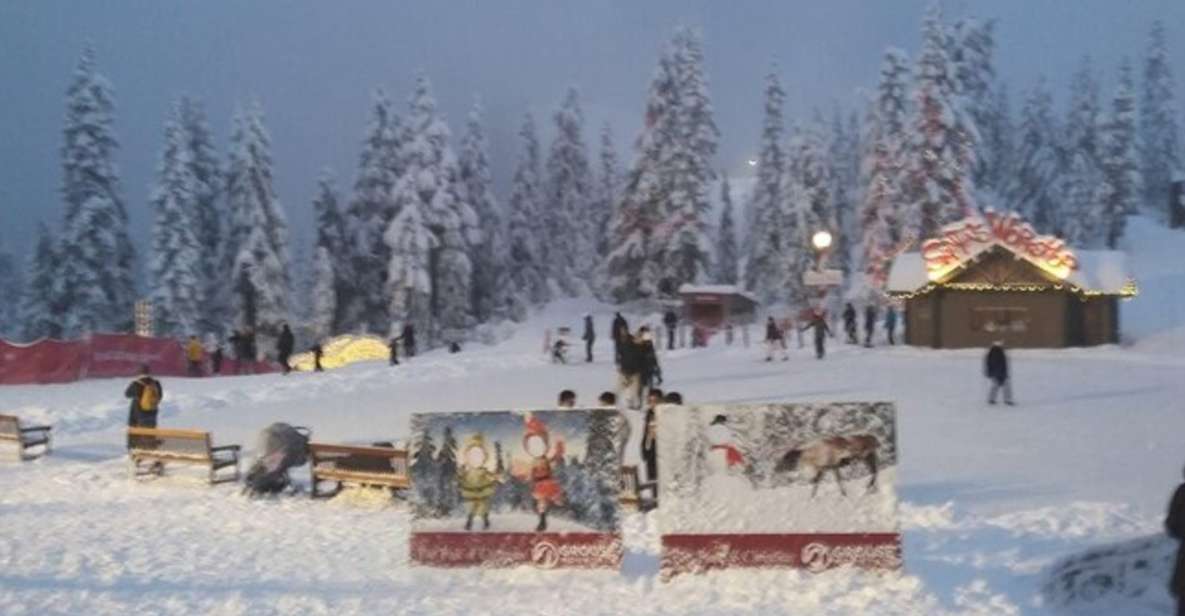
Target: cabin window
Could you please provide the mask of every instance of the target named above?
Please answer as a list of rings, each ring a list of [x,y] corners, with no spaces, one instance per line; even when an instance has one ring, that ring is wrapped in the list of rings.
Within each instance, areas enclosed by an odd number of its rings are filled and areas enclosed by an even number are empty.
[[[971,316],[969,324],[972,331],[998,334],[1011,333],[1020,333],[1028,331],[1030,322],[1030,316],[1027,308],[1009,307],[976,307],[971,309]]]

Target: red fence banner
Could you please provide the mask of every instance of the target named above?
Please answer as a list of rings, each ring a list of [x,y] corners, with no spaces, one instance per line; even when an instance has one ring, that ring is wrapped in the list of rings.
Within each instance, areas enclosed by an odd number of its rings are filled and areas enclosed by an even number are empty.
[[[665,576],[687,573],[701,573],[715,569],[780,567],[785,568],[803,568],[815,573],[842,566],[870,569],[898,569],[901,565],[901,535],[894,533],[810,533],[806,534],[706,534],[662,535],[661,570]]]
[[[477,533],[437,532],[417,532],[412,535],[410,543],[410,557],[414,563],[439,567],[513,567],[529,564],[541,569],[570,568],[620,568],[624,553],[620,535],[604,533],[556,533],[484,532]]]
[[[80,341],[43,340],[29,345],[18,345],[0,341],[0,383],[9,384],[61,383],[79,380],[86,353],[86,344]]]
[[[106,378],[136,375],[142,365],[148,365],[153,374],[163,376],[184,376],[186,372],[186,363],[181,344],[175,339],[152,338],[123,334],[93,334],[90,339],[88,362],[84,376],[90,378]]]

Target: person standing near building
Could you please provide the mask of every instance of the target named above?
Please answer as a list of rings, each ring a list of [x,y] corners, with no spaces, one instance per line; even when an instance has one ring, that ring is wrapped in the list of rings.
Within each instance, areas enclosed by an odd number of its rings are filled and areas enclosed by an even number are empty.
[[[291,370],[289,360],[294,348],[294,336],[287,323],[282,326],[281,333],[277,341],[277,357],[282,367],[283,374],[288,374]]]
[[[145,364],[140,366],[140,374],[125,388],[125,397],[130,400],[128,427],[134,427],[157,428],[157,415],[160,402],[163,398],[163,387],[160,382],[153,378],[149,366]]]
[[[892,305],[889,305],[886,310],[884,326],[886,331],[888,341],[890,345],[895,345],[895,330],[898,316],[896,311]]]
[[[675,347],[675,335],[678,323],[678,317],[673,310],[667,310],[663,318],[663,322],[668,334],[668,350],[673,350]]]
[[[593,348],[595,340],[595,332],[593,320],[591,314],[584,314],[584,330],[582,338],[585,342],[586,348],[586,362],[589,363],[593,362]]]
[[[985,359],[985,375],[992,382],[987,403],[995,405],[998,391],[1002,388],[1004,392],[1004,403],[1009,406],[1014,404],[1013,396],[1009,376],[1009,364],[1003,346],[1003,341],[994,341],[987,353]]]
[[[1169,590],[1176,600],[1176,613],[1180,616],[1185,616],[1185,482],[1178,485],[1172,496],[1167,516],[1164,523],[1165,529],[1168,535],[1178,542],[1178,547],[1173,570],[1169,583]]]
[[[864,320],[865,337],[864,346],[868,348],[872,348],[872,339],[875,327],[877,316],[877,309],[875,303],[869,302],[865,309]]]
[[[199,377],[203,375],[202,364],[204,360],[204,350],[201,344],[198,340],[197,336],[191,335],[188,340],[186,347],[186,355],[188,367],[188,375],[191,377]]]

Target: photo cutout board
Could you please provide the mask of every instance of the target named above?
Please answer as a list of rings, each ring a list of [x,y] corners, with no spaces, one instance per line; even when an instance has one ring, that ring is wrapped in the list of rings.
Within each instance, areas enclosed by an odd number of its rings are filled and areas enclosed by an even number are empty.
[[[667,406],[658,408],[659,525],[662,535],[662,577],[727,568],[802,568],[815,572],[841,566],[894,570],[902,565],[895,487],[897,461],[895,411],[892,403],[807,403],[803,404]]]
[[[410,557],[413,564],[440,567],[510,567],[530,565],[540,568],[619,568],[624,554],[620,528],[618,435],[622,433],[622,416],[615,409],[510,411],[413,414],[410,459],[412,515]]]

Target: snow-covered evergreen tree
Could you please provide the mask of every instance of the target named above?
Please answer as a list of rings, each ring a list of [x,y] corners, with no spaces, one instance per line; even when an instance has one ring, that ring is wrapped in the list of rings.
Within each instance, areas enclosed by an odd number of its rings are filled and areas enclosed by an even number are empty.
[[[1070,246],[1078,248],[1090,248],[1098,245],[1103,228],[1101,199],[1105,198],[1105,189],[1097,161],[1086,148],[1073,148],[1070,152],[1070,163],[1062,175],[1059,187],[1064,217],[1063,230],[1063,237]]]
[[[717,240],[715,258],[715,282],[722,284],[736,284],[738,277],[738,252],[734,214],[734,209],[730,192],[730,184],[727,175],[722,174],[721,187],[721,197],[722,209],[720,221],[717,231]]]
[[[427,226],[422,204],[415,198],[410,197],[403,200],[403,206],[387,228],[384,239],[391,254],[386,280],[385,296],[389,298],[388,312],[392,315],[391,336],[400,335],[402,325],[411,324],[417,332],[430,332],[432,323],[432,284],[430,270],[431,253],[437,245],[437,241]],[[407,190],[414,190],[409,183],[404,185]]]
[[[1090,57],[1084,56],[1079,67],[1071,77],[1069,107],[1065,125],[1063,150],[1067,153],[1066,160],[1070,158],[1069,154],[1083,150],[1090,158],[1097,158],[1099,145],[1099,131],[1100,117],[1099,88]]]
[[[829,188],[834,208],[834,241],[832,266],[840,268],[847,280],[852,270],[851,247],[858,242],[857,218],[855,203],[859,180],[859,142],[858,127],[846,125],[841,111],[837,105],[833,110],[828,138],[827,162],[831,184]]]
[[[615,206],[618,202],[621,183],[621,171],[610,125],[607,121],[602,128],[600,141],[599,170],[593,192],[592,218],[595,235],[595,254],[598,258],[609,253],[611,246],[611,236],[610,227]]]
[[[1110,111],[1102,132],[1100,151],[1100,162],[1103,178],[1099,202],[1101,212],[1098,218],[1103,226],[1102,237],[1107,248],[1115,249],[1125,232],[1127,215],[1136,211],[1142,192],[1142,181],[1137,150],[1136,105],[1130,64],[1126,60],[1121,64],[1117,89],[1113,97]]]
[[[431,277],[433,329],[428,331],[430,335],[444,334],[453,339],[477,322],[473,313],[471,289],[473,270],[469,255],[481,239],[476,213],[465,199],[465,192],[460,180],[457,159],[450,144],[451,133],[443,118],[438,114],[428,78],[420,75],[410,100],[401,159],[404,169],[394,189],[394,201],[397,213],[412,205],[419,206],[424,223],[435,239],[433,258],[429,258],[429,272]],[[391,321],[405,319],[408,315],[390,314]],[[391,266],[397,262],[392,254]]]
[[[61,281],[58,274],[60,267],[60,256],[57,250],[57,243],[46,225],[42,222],[38,227],[38,238],[27,267],[27,278],[20,304],[20,314],[22,325],[20,333],[26,341],[32,341],[43,337],[60,338],[63,332],[61,317]]]
[[[15,256],[0,244],[0,296],[4,297],[6,301],[0,303],[0,338],[15,339],[22,337],[21,300],[23,293],[24,273]]]
[[[744,280],[746,287],[766,303],[783,299],[781,285],[784,274],[787,247],[797,239],[797,234],[787,233],[796,228],[796,221],[785,221],[786,197],[783,192],[782,176],[786,171],[786,158],[784,150],[784,131],[783,110],[785,95],[774,67],[768,74],[765,81],[763,126],[757,160],[755,188],[747,208],[753,212],[752,227],[747,234],[749,238]]]
[[[507,230],[508,240],[507,291],[511,299],[515,301],[515,312],[525,317],[525,303],[540,305],[550,300],[551,295],[547,280],[547,265],[544,260],[543,236],[540,176],[539,148],[533,116],[526,112],[519,133],[521,142],[518,160],[514,174],[509,202]]]
[[[904,148],[903,164],[909,177],[905,195],[909,210],[906,214],[903,235],[915,242],[933,236],[942,225],[962,218],[975,209],[972,192],[971,170],[974,163],[974,145],[978,138],[974,127],[961,107],[946,51],[946,41],[940,11],[936,5],[931,5],[923,21],[923,42],[915,73],[915,82],[908,140]]]
[[[995,45],[994,30],[995,20],[981,21],[972,18],[964,18],[957,21],[952,32],[953,41],[951,59],[951,68],[958,97],[970,123],[974,125],[976,134],[985,139],[1000,129],[996,125],[1000,121],[994,95],[996,79],[993,57]],[[978,140],[974,143],[976,152],[971,175],[976,187],[986,189],[997,188],[991,183],[997,174],[993,168],[999,162],[993,157],[998,153],[984,140]]]
[[[178,103],[179,123],[186,137],[189,153],[189,166],[194,184],[194,227],[200,256],[199,279],[200,292],[199,299],[198,331],[202,333],[223,333],[226,328],[226,306],[221,303],[227,298],[224,290],[226,286],[225,276],[220,267],[220,249],[222,241],[222,224],[225,214],[219,204],[223,196],[224,180],[208,122],[202,104],[183,96]]]
[[[1005,190],[1013,174],[1015,151],[1015,136],[1011,110],[1010,95],[1007,84],[1000,82],[995,87],[992,96],[992,122],[981,136],[981,146],[980,151],[990,158],[988,177],[984,181],[982,188],[993,191],[998,194]]]
[[[442,442],[436,458],[438,489],[438,505],[441,514],[451,513],[458,508],[461,502],[461,497],[457,480],[457,474],[458,470],[457,457],[458,444],[451,427],[447,426],[443,430]]]
[[[89,47],[83,51],[67,94],[67,105],[61,152],[63,170],[62,193],[66,207],[59,252],[64,335],[70,337],[93,331],[131,331],[136,287],[134,276],[135,252],[128,233],[128,217],[123,202],[115,156],[118,144],[113,127],[114,103],[110,83],[96,71],[93,51]]]
[[[1164,22],[1157,20],[1152,25],[1143,73],[1143,95],[1139,103],[1143,188],[1143,199],[1150,211],[1168,214],[1171,183],[1174,174],[1184,171],[1177,114],[1181,112],[1175,101],[1175,84],[1169,59]]]
[[[225,271],[232,279],[231,305],[237,328],[250,328],[256,333],[258,348],[265,353],[271,350],[283,324],[289,320],[289,242],[286,218],[274,190],[269,136],[263,124],[263,112],[257,102],[242,111],[236,111],[230,140],[229,165],[226,176],[229,219],[224,255]]]
[[[1058,134],[1053,109],[1052,98],[1041,77],[1026,98],[1021,110],[1017,134],[1016,159],[1013,169],[1013,179],[1009,186],[1007,208],[1018,212],[1039,231],[1045,233],[1059,233],[1061,221],[1058,210],[1059,204],[1056,194],[1059,179]]]
[[[393,195],[395,184],[402,174],[401,154],[402,126],[389,98],[380,90],[374,94],[370,121],[360,156],[353,194],[346,213],[349,259],[347,272],[338,272],[339,280],[348,281],[342,288],[339,300],[342,320],[338,327],[343,330],[360,330],[385,334],[391,325],[387,310],[389,303],[384,291],[391,252],[382,237],[397,211]]]
[[[313,329],[315,339],[322,339],[340,331],[344,316],[344,301],[351,282],[343,279],[349,267],[348,243],[344,218],[341,212],[340,203],[332,172],[326,168],[318,179],[318,193],[313,202],[313,207],[316,232],[311,258],[310,311],[310,324]]]
[[[156,330],[159,334],[176,337],[201,334],[200,328],[203,309],[203,257],[198,235],[201,224],[197,202],[198,186],[192,171],[192,155],[187,134],[181,123],[181,113],[179,105],[165,122],[164,143],[157,171],[157,183],[149,201],[153,212],[152,251],[149,269],[152,284],[151,295],[153,303]]]
[[[812,266],[811,236],[816,232],[826,230],[836,235],[835,205],[832,191],[832,170],[828,162],[825,131],[821,118],[817,118],[803,129],[793,130],[787,149],[787,168],[783,176],[783,192],[787,197],[788,209],[783,217],[786,230],[794,233],[787,235],[786,258],[784,262],[782,287],[785,291],[787,299],[792,306],[806,306],[810,297],[803,280],[804,273]]]
[[[580,106],[578,90],[569,88],[560,107],[553,116],[556,131],[546,163],[547,180],[543,214],[546,226],[546,236],[544,257],[549,266],[551,279],[567,294],[577,294],[585,288],[594,264],[595,228],[592,209],[591,168],[583,135],[583,114]]]
[[[909,105],[908,84],[910,72],[907,55],[899,49],[889,48],[884,53],[878,85],[865,122],[866,128],[862,142],[863,156],[861,166],[863,191],[862,196],[861,221],[869,220],[868,208],[875,202],[876,216],[884,219],[888,223],[889,245],[900,241],[903,221],[906,210],[901,198],[908,187],[908,178],[903,162],[909,117]],[[874,189],[873,183],[882,184]]]
[[[473,247],[470,257],[474,267],[472,290],[473,311],[479,321],[508,316],[508,299],[505,281],[507,252],[505,222],[501,209],[494,195],[488,155],[488,146],[482,121],[483,111],[480,101],[476,101],[467,118],[466,129],[462,139],[459,163],[460,178],[464,188],[466,199],[473,209],[478,219],[481,241]]]

